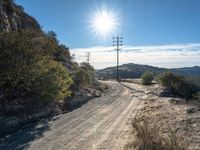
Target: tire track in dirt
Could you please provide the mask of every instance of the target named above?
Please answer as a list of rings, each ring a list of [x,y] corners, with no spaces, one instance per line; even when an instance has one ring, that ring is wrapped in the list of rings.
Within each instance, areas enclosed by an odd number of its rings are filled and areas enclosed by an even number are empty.
[[[77,136],[77,138],[73,140],[75,141],[69,144],[74,146],[71,147],[81,147],[86,144],[88,145],[94,138],[93,133],[93,129],[98,130],[99,130],[99,129],[103,131],[102,129],[106,128],[112,124],[113,122],[113,118],[117,118],[115,117],[120,114],[119,109],[119,108],[121,105],[121,100],[119,98],[121,97],[118,97],[116,101],[116,106],[113,106],[113,108],[109,110],[109,114],[105,117],[105,114],[101,115],[100,120],[101,121],[94,120],[92,124],[91,128],[90,128],[84,132],[83,131],[82,135]],[[70,147],[69,146],[65,146],[64,149],[70,149]],[[85,139],[87,139],[87,142],[84,142]]]
[[[69,141],[73,141],[73,137],[75,136],[76,138],[76,134],[79,130],[80,133],[88,129],[86,127],[90,125],[89,120],[96,117],[97,118],[98,118],[97,115],[99,111],[100,110],[101,110],[105,107],[107,107],[113,104],[114,105],[113,103],[116,102],[117,97],[121,96],[120,95],[120,92],[123,92],[124,88],[120,86],[116,86],[115,88],[119,89],[120,90],[115,90],[105,98],[102,100],[104,101],[100,102],[104,104],[98,107],[99,108],[95,108],[95,113],[93,114],[90,112],[89,112],[83,117],[87,119],[83,119],[82,120],[83,116],[77,118],[76,121],[73,122],[69,125],[70,124],[66,125],[66,124],[61,128],[57,129],[56,132],[53,133],[52,136],[48,137],[47,136],[45,140],[41,140],[45,142],[40,142],[33,143],[33,145],[30,149],[37,147],[37,149],[40,149],[42,147],[39,145],[48,145],[46,146],[50,148],[48,149],[58,149],[59,146],[61,148],[62,143],[62,139],[64,139],[64,141],[69,140]],[[75,129],[71,129],[74,127],[76,127]],[[61,134],[63,133],[68,133],[66,134]],[[66,135],[68,135],[67,137],[66,139]],[[57,147],[54,145],[58,145]],[[112,95],[112,97],[109,96]],[[56,140],[55,138],[56,136]],[[70,131],[67,131],[68,130]]]
[[[103,121],[101,120],[105,118],[104,117],[103,115],[99,115],[99,114],[101,111],[97,113],[91,117],[90,117],[85,121],[79,125],[77,126],[75,126],[75,128],[71,130],[71,131],[68,135],[70,135],[72,136],[67,136],[71,138],[67,139],[66,139],[66,135],[65,135],[60,139],[59,139],[55,142],[51,144],[53,145],[52,149],[56,149],[59,148],[55,146],[56,143],[60,143],[59,144],[60,149],[63,145],[64,144],[65,146],[70,143],[72,143],[72,145],[76,144],[73,142],[77,142],[80,137],[81,137],[83,132],[87,132],[92,127],[94,123],[93,123],[94,121],[98,123],[99,121]],[[120,103],[119,102],[115,100],[116,101],[113,101],[112,105],[115,105],[115,107],[118,107]],[[105,108],[110,106],[107,105],[102,108],[98,109],[101,110],[107,109]],[[71,132],[74,133],[74,134],[71,135],[71,134]],[[114,113],[109,114],[111,115]],[[69,142],[65,143],[67,141],[66,140]]]
[[[117,97],[117,93],[120,91],[120,87],[113,87],[112,85],[111,89],[109,89],[111,93],[106,94],[106,95],[91,101],[87,104],[80,108],[76,110],[66,114],[62,115],[65,118],[60,118],[57,120],[49,123],[52,130],[52,132],[45,132],[42,138],[38,138],[33,142],[42,141],[46,141],[42,144],[49,146],[48,145],[47,143],[52,141],[53,140],[52,136],[54,136],[60,132],[58,131],[62,131],[62,129],[67,127],[68,126],[72,125],[77,122],[77,124],[78,124],[77,120],[81,120],[76,116],[80,115],[79,116],[95,115],[95,111],[93,110],[96,110],[106,104],[103,103],[107,103],[108,106],[110,104],[115,101],[112,101],[108,100],[109,103],[105,102],[106,99],[112,99],[116,97]],[[17,150],[18,143],[23,143],[24,140],[25,142],[28,137],[27,137],[23,135],[24,134],[22,133],[27,131],[17,132],[15,136],[15,137],[19,137],[20,135],[20,138],[15,141],[13,141],[13,139],[6,141],[3,140],[4,144],[3,143],[2,149],[11,149],[16,148]],[[89,108],[93,108],[90,111],[89,110],[88,112]],[[39,149],[43,148],[40,145]],[[88,107],[85,107],[86,106]],[[58,136],[59,138],[59,135]]]
[[[69,113],[64,114],[59,116],[57,120],[51,121],[48,124],[50,128],[42,134],[43,135],[28,143],[28,145],[23,149],[38,150],[76,150],[105,149],[120,149],[119,146],[123,136],[125,135],[124,130],[126,127],[126,123],[130,116],[134,114],[139,104],[139,97],[144,94],[139,93],[131,90],[115,82],[107,82],[110,87],[109,92],[99,98],[94,99],[90,101],[83,106]],[[28,138],[24,132],[28,132],[28,128],[26,131],[22,131],[18,133],[14,133],[14,137],[20,137],[13,141],[11,140],[3,141],[3,149],[9,150],[10,149],[20,149],[20,144]],[[139,86],[135,88],[140,88]],[[1,144],[0,147],[1,150]]]

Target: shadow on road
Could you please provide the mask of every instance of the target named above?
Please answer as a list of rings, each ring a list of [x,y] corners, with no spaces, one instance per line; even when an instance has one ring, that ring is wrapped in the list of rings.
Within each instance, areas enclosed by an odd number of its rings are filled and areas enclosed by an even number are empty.
[[[171,93],[166,89],[162,91],[164,92],[159,93],[159,94],[155,92],[150,91],[152,92],[148,92],[137,90],[126,85],[120,82],[118,83],[125,87],[131,90],[135,93],[139,92],[140,93],[146,94],[150,94],[163,97],[173,97],[169,94]],[[154,82],[153,84],[155,84]]]
[[[8,135],[0,139],[0,150],[20,150],[27,149],[28,145],[29,147],[30,142],[37,138],[42,136],[45,131],[49,130],[49,123],[48,125],[49,120],[47,118],[46,120],[42,121],[41,125],[36,124],[31,126],[31,127],[23,129],[19,131]]]
[[[143,91],[137,90],[130,87],[120,82],[118,83],[125,87],[133,91],[141,93],[146,93]]]

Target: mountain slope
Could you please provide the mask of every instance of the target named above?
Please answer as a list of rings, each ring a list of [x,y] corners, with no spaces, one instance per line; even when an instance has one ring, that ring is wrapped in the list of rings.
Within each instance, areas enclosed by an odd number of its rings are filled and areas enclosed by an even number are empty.
[[[200,77],[200,67],[199,66],[195,66],[193,67],[189,67],[179,68],[171,69],[172,71],[178,74],[181,74],[187,76],[192,76],[190,75],[195,76],[196,76]]]
[[[198,66],[191,67],[179,68],[168,69],[166,68],[162,68],[146,65],[142,65],[130,63],[128,64],[124,64],[120,66],[119,67],[119,74],[120,78],[140,78],[142,74],[146,71],[150,71],[156,74],[158,74],[166,71],[170,71],[179,75],[183,75],[184,76],[198,78],[200,75],[200,67]],[[111,67],[100,70],[97,70],[97,76],[100,78],[116,78],[116,67]]]
[[[119,74],[120,78],[137,78],[141,77],[141,76],[144,72],[148,70],[149,71],[156,73],[160,73],[168,69],[163,68],[160,68],[146,65],[142,65],[130,63],[128,64],[124,64],[119,66]],[[100,70],[97,71],[97,76],[100,78],[115,78],[116,76],[116,67],[110,67],[108,68],[107,68]]]

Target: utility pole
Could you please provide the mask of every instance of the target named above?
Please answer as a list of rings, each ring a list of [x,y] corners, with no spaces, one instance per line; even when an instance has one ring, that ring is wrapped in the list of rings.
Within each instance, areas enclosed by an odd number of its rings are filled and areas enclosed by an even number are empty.
[[[122,39],[123,41],[123,37],[117,36],[118,37],[113,37],[113,46],[116,46],[116,49],[113,49],[117,51],[117,82],[121,82],[119,80],[119,51],[121,46],[123,46],[122,42],[123,43]]]
[[[90,58],[91,58],[90,52],[87,52],[86,55],[86,61],[89,65],[90,62]]]
[[[83,62],[87,62],[89,65],[91,58],[91,53],[89,52],[84,52],[84,54],[77,55],[73,54],[72,57],[72,59],[76,59],[74,58],[79,59]]]

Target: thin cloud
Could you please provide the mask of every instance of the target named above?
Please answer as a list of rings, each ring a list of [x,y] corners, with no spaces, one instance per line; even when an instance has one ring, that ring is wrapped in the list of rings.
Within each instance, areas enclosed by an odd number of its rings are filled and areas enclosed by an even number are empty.
[[[200,43],[190,43],[186,44],[180,44],[168,45],[146,46],[123,46],[121,51],[120,49],[120,62],[121,64],[130,63],[136,63],[154,65],[160,67],[166,67],[170,68],[177,67],[182,67],[189,66],[200,65]],[[84,58],[78,58],[78,56],[87,52],[91,52],[91,64],[95,66],[94,67],[98,69],[116,65],[116,50],[112,47],[96,46],[98,47],[80,48],[72,49],[71,52],[75,54],[76,61],[81,62],[85,60]]]

